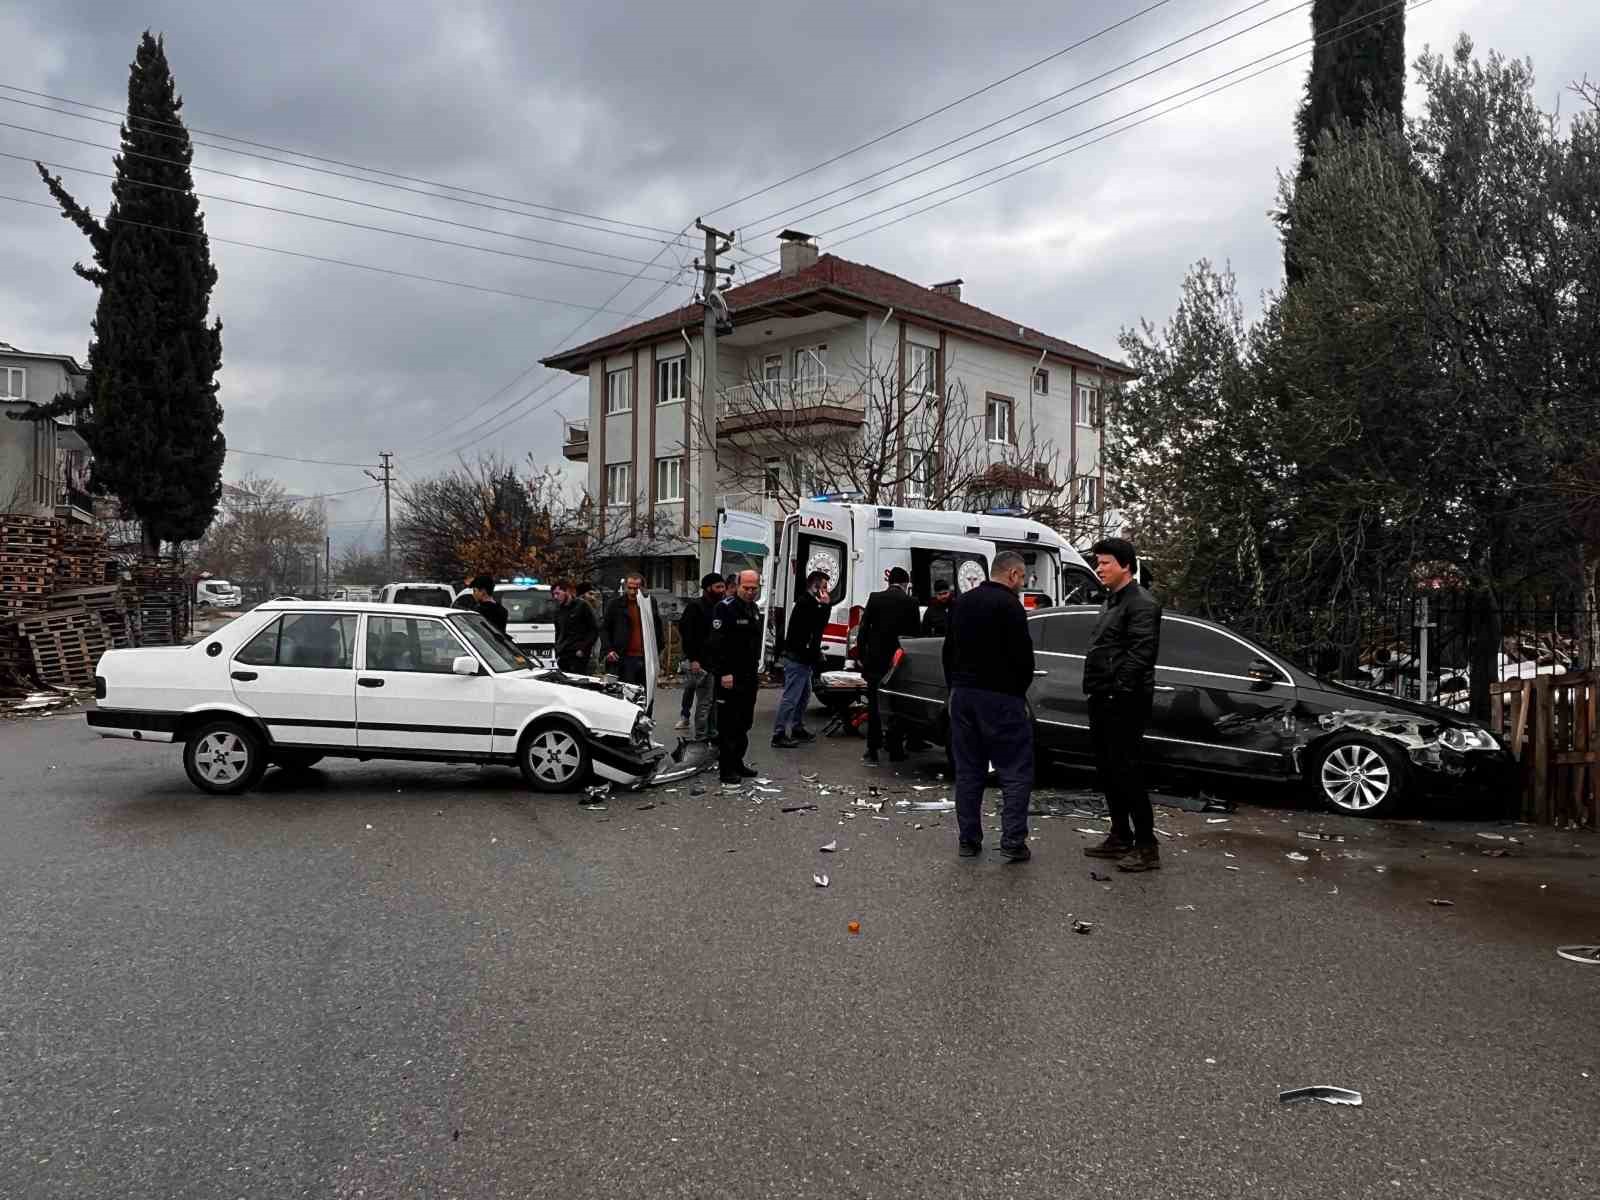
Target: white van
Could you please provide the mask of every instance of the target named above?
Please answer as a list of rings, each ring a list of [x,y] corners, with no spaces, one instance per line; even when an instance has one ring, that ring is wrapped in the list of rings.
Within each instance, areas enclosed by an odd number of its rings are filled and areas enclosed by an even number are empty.
[[[526,653],[540,661],[554,666],[555,622],[556,605],[550,586],[527,582],[509,581],[497,583],[494,589],[495,598],[506,607],[508,614],[507,635]],[[452,607],[471,610],[475,607],[471,589],[464,589],[458,593]]]
[[[446,583],[407,582],[403,583],[392,583],[383,587],[377,597],[377,601],[386,604],[408,604],[444,608],[451,608],[456,594],[456,590]]]
[[[232,609],[242,606],[243,600],[242,591],[225,579],[206,578],[198,581],[196,586],[195,605],[201,608],[209,607]]]
[[[820,569],[829,573],[832,610],[821,646],[827,668],[842,666],[852,651],[851,637],[871,593],[884,588],[886,572],[902,566],[911,577],[910,591],[922,606],[930,602],[936,582],[945,581],[961,593],[986,580],[995,555],[1003,549],[1021,553],[1029,569],[1023,601],[1028,608],[1083,601],[1099,589],[1091,567],[1059,533],[1039,522],[1017,517],[806,499],[783,520],[775,555],[763,575],[770,623],[781,630],[783,617],[811,571]],[[768,555],[772,549],[771,522],[752,517],[767,528]],[[742,533],[741,541],[753,541],[754,526]]]

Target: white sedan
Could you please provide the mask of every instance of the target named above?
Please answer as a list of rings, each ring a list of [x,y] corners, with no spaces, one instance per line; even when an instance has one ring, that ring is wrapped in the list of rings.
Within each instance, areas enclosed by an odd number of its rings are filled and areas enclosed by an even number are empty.
[[[534,789],[572,791],[593,776],[630,785],[648,780],[666,753],[651,737],[652,723],[639,707],[640,688],[540,669],[477,614],[409,605],[270,601],[191,646],[114,650],[103,655],[96,669],[96,707],[86,719],[101,736],[183,744],[185,769],[196,788],[231,795],[252,788],[269,765],[303,770],[326,757],[516,764]]]

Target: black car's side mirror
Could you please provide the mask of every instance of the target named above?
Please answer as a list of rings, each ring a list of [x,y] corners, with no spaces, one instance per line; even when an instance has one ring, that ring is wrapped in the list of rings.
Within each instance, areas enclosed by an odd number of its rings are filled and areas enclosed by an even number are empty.
[[[1260,682],[1276,682],[1280,678],[1277,669],[1269,662],[1263,659],[1257,658],[1252,660],[1248,669],[1248,674],[1251,679]]]

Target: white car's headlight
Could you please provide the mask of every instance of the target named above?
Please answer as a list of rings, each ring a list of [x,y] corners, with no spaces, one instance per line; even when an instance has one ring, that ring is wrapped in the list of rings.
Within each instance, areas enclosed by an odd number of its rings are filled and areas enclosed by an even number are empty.
[[[636,718],[631,731],[631,741],[641,747],[648,747],[651,743],[651,736],[654,727],[653,720],[641,712]]]
[[[1471,727],[1452,727],[1444,730],[1439,739],[1442,745],[1455,751],[1488,750],[1498,749],[1499,745],[1493,735],[1484,730]]]

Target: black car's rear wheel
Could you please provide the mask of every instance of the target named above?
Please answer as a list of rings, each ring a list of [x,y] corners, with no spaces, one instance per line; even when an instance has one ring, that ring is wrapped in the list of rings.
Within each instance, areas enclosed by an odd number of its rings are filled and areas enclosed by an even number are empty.
[[[1325,804],[1337,811],[1351,815],[1377,817],[1390,815],[1399,807],[1407,790],[1408,782],[1406,763],[1397,748],[1378,738],[1357,734],[1335,738],[1319,747],[1311,758],[1307,777],[1314,794]]]

